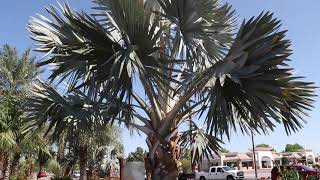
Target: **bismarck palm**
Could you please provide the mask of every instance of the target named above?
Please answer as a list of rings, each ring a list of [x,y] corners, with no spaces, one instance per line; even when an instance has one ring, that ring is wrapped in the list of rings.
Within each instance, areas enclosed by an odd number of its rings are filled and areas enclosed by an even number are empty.
[[[280,31],[280,21],[274,18],[272,14],[267,12],[242,23],[239,29],[235,34],[235,20],[234,13],[228,5],[221,6],[216,0],[146,0],[96,0],[96,13],[92,15],[72,11],[67,4],[61,5],[61,11],[51,5],[47,10],[51,17],[51,21],[43,16],[31,19],[29,26],[30,35],[37,43],[37,51],[47,53],[47,57],[38,65],[54,65],[50,78],[52,80],[68,81],[69,91],[75,91],[82,88],[86,89],[89,96],[103,98],[100,107],[95,108],[102,120],[112,123],[117,121],[147,134],[146,142],[149,148],[147,167],[148,177],[155,180],[176,178],[178,171],[178,161],[181,155],[180,147],[190,146],[197,162],[220,148],[218,137],[225,135],[229,136],[231,131],[239,130],[244,133],[255,131],[263,134],[273,129],[278,124],[283,124],[288,133],[295,132],[303,126],[302,117],[311,106],[314,89],[312,83],[304,82],[302,78],[293,76],[287,62],[291,53],[289,41],[285,39],[285,31]],[[179,127],[195,116],[205,117],[205,130],[193,123],[191,129],[185,132],[179,132]],[[47,90],[40,90],[34,97],[39,97]],[[50,118],[51,114],[45,114],[45,118]]]

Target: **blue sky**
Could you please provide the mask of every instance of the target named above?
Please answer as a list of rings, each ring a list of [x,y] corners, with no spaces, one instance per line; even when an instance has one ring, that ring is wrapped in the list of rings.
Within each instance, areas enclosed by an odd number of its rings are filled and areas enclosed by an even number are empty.
[[[236,9],[237,15],[240,23],[245,18],[247,19],[253,16],[258,15],[263,11],[270,11],[274,12],[275,16],[282,20],[282,29],[289,29],[287,37],[292,40],[292,48],[294,53],[290,58],[294,61],[290,64],[296,69],[295,74],[306,76],[308,81],[316,82],[317,86],[320,86],[320,60],[319,56],[320,50],[320,35],[319,31],[320,27],[320,12],[319,14],[320,1],[314,0],[297,1],[287,0],[223,0],[223,2],[228,2]],[[0,11],[1,22],[0,29],[0,45],[7,43],[18,48],[21,51],[26,49],[32,47],[32,42],[29,38],[26,30],[26,26],[29,18],[37,13],[45,14],[44,7],[51,3],[56,4],[56,0],[11,0],[1,2]],[[284,149],[284,145],[288,143],[299,143],[306,147],[314,150],[320,153],[320,143],[316,140],[320,135],[320,102],[317,96],[314,110],[310,114],[310,118],[305,118],[308,122],[302,130],[296,134],[287,137],[282,127],[278,128],[267,136],[255,136],[256,143],[265,143],[269,144],[279,151]],[[251,147],[250,137],[241,135],[234,134],[231,138],[231,142],[226,142],[225,147],[232,151],[244,151]],[[138,146],[146,147],[144,137],[140,136],[129,136],[127,131],[124,131],[123,138],[126,153],[130,152]],[[68,0],[73,8],[89,10],[92,5],[91,0]]]

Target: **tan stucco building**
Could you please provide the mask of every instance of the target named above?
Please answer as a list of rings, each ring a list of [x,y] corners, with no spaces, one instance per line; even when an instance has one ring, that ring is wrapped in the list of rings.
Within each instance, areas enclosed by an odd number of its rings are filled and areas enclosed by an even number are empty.
[[[317,159],[318,159],[312,150],[303,150],[295,152],[286,152],[278,153],[273,150],[273,148],[256,148],[256,165],[258,169],[267,169],[272,168],[277,165],[282,165],[282,159],[285,158],[287,159],[289,164],[315,164]],[[226,165],[237,168],[243,170],[249,170],[254,168],[253,157],[253,152],[251,148],[246,152],[240,152],[226,153],[216,154],[213,159],[207,160],[203,160],[199,167],[201,171],[202,170],[208,170],[210,166],[217,165]]]

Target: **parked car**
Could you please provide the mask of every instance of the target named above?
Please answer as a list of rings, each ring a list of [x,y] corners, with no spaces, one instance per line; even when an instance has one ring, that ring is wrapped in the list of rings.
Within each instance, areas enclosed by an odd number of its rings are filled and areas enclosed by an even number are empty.
[[[236,170],[228,166],[214,166],[209,168],[209,172],[196,172],[195,174],[196,180],[213,180],[211,179],[220,180],[240,180],[244,179],[244,172],[242,171]]]
[[[305,179],[309,178],[307,177],[312,177],[318,179],[319,179],[320,175],[320,174],[319,170],[313,168],[308,166],[302,165],[287,165],[289,166],[280,167],[282,168],[279,168],[283,170],[284,168],[290,171],[291,170],[298,172],[300,175],[301,176]]]

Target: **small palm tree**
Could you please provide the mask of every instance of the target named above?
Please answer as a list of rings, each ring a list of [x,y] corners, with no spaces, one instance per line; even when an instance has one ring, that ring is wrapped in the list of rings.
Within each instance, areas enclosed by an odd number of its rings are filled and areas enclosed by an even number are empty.
[[[153,180],[168,179],[175,179],[178,173],[178,161],[181,155],[181,147],[191,147],[194,161],[198,161],[219,149],[219,137],[226,135],[229,139],[231,131],[239,131],[245,134],[252,132],[266,133],[278,124],[283,124],[288,134],[298,131],[303,125],[303,115],[310,109],[314,90],[311,83],[304,82],[301,77],[294,77],[287,63],[291,54],[290,41],[285,38],[286,31],[280,31],[280,21],[267,12],[243,22],[237,31],[235,13],[229,5],[222,5],[216,0],[95,0],[97,10],[92,16],[82,12],[74,12],[67,4],[61,5],[61,10],[51,6],[46,9],[52,20],[42,16],[30,20],[29,29],[32,39],[38,43],[36,50],[48,55],[38,66],[53,65],[50,80],[67,81],[71,93],[81,88],[101,90],[100,94],[88,92],[89,96],[103,98],[94,110],[109,123],[118,122],[143,132],[147,136],[146,141],[149,148],[147,170]],[[194,123],[189,131],[179,132],[181,125],[189,122],[192,117],[203,117],[205,124],[204,131]],[[38,104],[45,102],[37,100],[49,91],[38,89],[33,100]],[[38,115],[45,114],[46,119],[55,117],[42,110]],[[81,116],[77,112],[74,116]]]
[[[95,173],[97,172],[101,172],[106,170],[104,165],[106,165],[109,163],[110,159],[109,157],[113,155],[116,156],[120,156],[123,152],[123,148],[122,148],[118,146],[122,144],[121,143],[119,134],[120,132],[117,128],[109,126],[106,126],[106,127],[96,130],[94,134],[92,134],[91,139],[92,140],[89,146],[88,151],[88,167],[89,171],[88,175],[88,179],[95,179],[97,174]],[[111,153],[109,154],[106,153]]]
[[[46,134],[50,133],[50,139],[54,142],[58,142],[65,133],[66,142],[74,150],[74,155],[78,155],[77,159],[72,158],[72,163],[79,158],[80,170],[80,179],[87,179],[87,171],[89,155],[94,153],[95,148],[113,144],[118,141],[119,136],[115,136],[117,129],[109,125],[103,120],[99,114],[101,113],[100,106],[103,99],[101,95],[93,99],[87,95],[87,91],[82,91],[78,90],[66,96],[61,95],[52,87],[40,81],[36,87],[31,91],[36,94],[41,93],[41,97],[32,96],[27,101],[31,104],[28,104],[26,110],[29,119],[33,127],[46,128],[45,124],[48,125]]]
[[[59,163],[55,160],[53,156],[54,152],[51,151],[47,145],[47,148],[45,149],[40,149],[36,152],[35,156],[37,164],[38,162],[39,169],[38,176],[41,172],[45,172],[44,171],[45,166],[51,165],[52,166],[56,166],[53,168],[58,168],[60,167]]]

